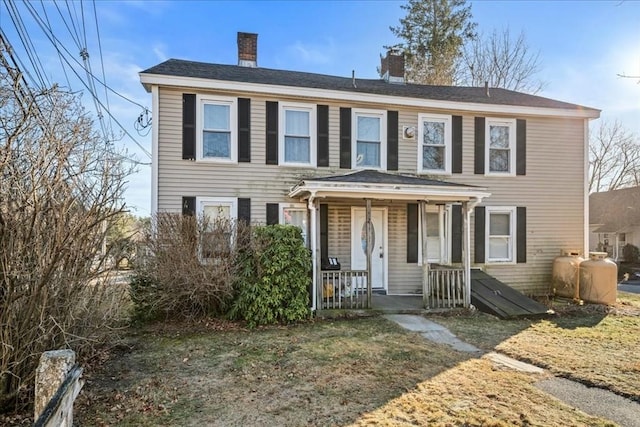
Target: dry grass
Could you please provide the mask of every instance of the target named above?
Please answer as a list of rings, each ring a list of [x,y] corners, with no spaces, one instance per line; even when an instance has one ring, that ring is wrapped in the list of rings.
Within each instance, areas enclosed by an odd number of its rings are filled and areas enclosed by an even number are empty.
[[[498,369],[487,359],[472,359],[444,372],[437,376],[418,385],[417,389],[406,393],[381,407],[360,417],[353,426],[485,426],[489,427],[518,426],[611,426],[613,423],[573,410],[536,388],[533,384],[540,376],[520,373],[506,369]]]
[[[86,372],[87,382],[77,405],[76,420],[80,425],[225,425],[276,425],[280,426],[325,425],[480,425],[493,426],[516,425],[608,425],[606,421],[590,417],[566,406],[531,386],[540,376],[493,368],[490,363],[427,341],[417,334],[408,332],[381,318],[311,323],[289,327],[244,330],[236,324],[215,322],[197,325],[171,325],[145,329],[130,338],[130,347],[111,359],[100,372]]]
[[[556,304],[554,308],[559,312],[555,317],[545,320],[534,321],[522,320],[502,321],[488,315],[478,314],[472,317],[444,318],[436,319],[448,327],[462,339],[486,350],[495,349],[516,358],[546,368],[557,375],[569,378],[590,385],[608,389],[618,394],[640,401],[640,364],[637,359],[640,348],[640,296],[620,292],[617,306],[610,308],[592,305],[578,306]]]

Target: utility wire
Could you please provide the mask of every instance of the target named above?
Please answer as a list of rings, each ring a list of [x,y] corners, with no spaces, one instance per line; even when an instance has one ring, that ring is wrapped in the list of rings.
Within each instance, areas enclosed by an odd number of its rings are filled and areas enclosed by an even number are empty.
[[[106,87],[106,76],[104,64],[103,53],[101,44],[101,40],[98,21],[96,4],[95,0],[93,0],[93,7],[95,24],[98,44],[99,50],[100,60],[102,75],[102,79],[105,83],[104,87],[105,97],[105,101],[107,106],[107,110],[110,110],[110,106],[108,94],[108,91]],[[110,131],[113,132],[113,130],[110,121]]]
[[[56,52],[57,52],[61,67],[65,77],[69,91],[72,91],[71,83],[70,82],[61,55],[58,49],[56,47]],[[51,24],[49,20],[49,18],[44,5],[44,0],[40,0],[41,5],[48,27],[51,28]]]
[[[59,40],[55,36],[51,28],[46,27],[42,19],[28,1],[25,5],[47,37],[57,50],[59,44],[64,50],[78,65],[82,66]],[[150,158],[152,157],[150,152],[140,144],[112,114],[109,110],[106,111],[109,115],[129,138]],[[88,84],[84,81],[73,67],[67,58],[63,54],[62,57],[76,76],[87,89],[91,92],[91,89]],[[97,103],[104,108],[102,102],[94,96],[94,98]],[[91,77],[99,81],[96,77],[89,73]],[[58,44],[54,42],[57,40]]]

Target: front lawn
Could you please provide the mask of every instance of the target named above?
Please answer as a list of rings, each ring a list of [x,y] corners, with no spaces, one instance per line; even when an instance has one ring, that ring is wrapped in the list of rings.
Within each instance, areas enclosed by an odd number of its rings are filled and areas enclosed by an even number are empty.
[[[403,423],[418,425],[563,425],[602,426],[611,424],[570,408],[532,386],[542,375],[520,373],[494,366],[491,362],[427,341],[418,334],[405,331],[382,317],[368,319],[323,321],[293,326],[244,330],[237,325],[214,321],[193,325],[155,325],[131,332],[127,345],[97,372],[86,372],[87,382],[76,405],[75,421],[80,425],[210,425],[214,426],[253,425],[299,426],[304,425],[395,425]]]
[[[488,315],[478,313],[470,317],[443,317],[433,319],[443,324],[462,339],[486,350],[497,350],[520,360],[527,361],[547,369],[559,376],[566,377],[590,385],[608,389],[618,394],[640,401],[640,295],[619,292],[617,306],[609,308],[595,305],[577,306],[555,304],[553,308],[559,313],[555,317],[540,321],[518,320],[502,321]]]

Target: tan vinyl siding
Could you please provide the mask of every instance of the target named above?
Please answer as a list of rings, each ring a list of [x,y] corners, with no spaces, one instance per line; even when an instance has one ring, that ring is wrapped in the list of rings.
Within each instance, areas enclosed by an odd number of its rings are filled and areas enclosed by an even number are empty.
[[[481,203],[485,206],[523,206],[527,208],[527,264],[479,265],[508,284],[527,293],[547,293],[553,259],[564,248],[582,248],[584,224],[584,121],[580,119],[565,119],[538,117],[519,117],[527,120],[527,176],[489,177],[474,174],[474,116],[464,113],[463,118],[463,174],[433,177],[452,182],[484,187],[493,195]],[[456,112],[402,108],[396,106],[340,103],[307,99],[294,101],[329,105],[329,168],[296,168],[265,164],[265,100],[280,100],[247,93],[227,95],[251,98],[251,163],[227,164],[182,160],[182,93],[195,91],[159,88],[159,153],[158,206],[161,211],[180,211],[182,196],[235,197],[251,198],[251,214],[253,223],[264,223],[266,219],[266,203],[292,202],[286,195],[289,189],[303,177],[346,173],[350,170],[339,168],[339,107],[399,110],[399,172],[415,174],[417,166],[417,139],[404,140],[401,131],[403,126],[417,126],[418,113],[461,114]],[[406,204],[389,204],[388,224],[389,232],[389,291],[393,293],[411,293],[420,288],[420,269],[417,264],[406,264]],[[350,267],[350,209],[348,205],[338,206],[329,202],[329,255],[338,257],[345,269]],[[473,241],[473,219],[471,227]]]

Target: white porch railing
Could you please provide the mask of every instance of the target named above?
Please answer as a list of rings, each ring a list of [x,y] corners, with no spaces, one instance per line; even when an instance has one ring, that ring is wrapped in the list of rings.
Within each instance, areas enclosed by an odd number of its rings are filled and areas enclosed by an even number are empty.
[[[322,309],[364,309],[369,308],[367,293],[368,290],[367,271],[363,270],[345,270],[343,271],[322,271],[321,289],[319,290]]]
[[[451,308],[465,305],[464,270],[453,268],[439,268],[428,271],[428,280],[423,290],[423,297],[426,308]]]

